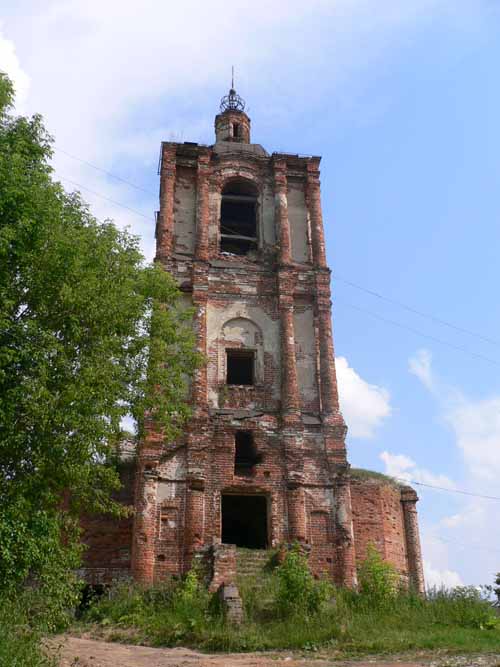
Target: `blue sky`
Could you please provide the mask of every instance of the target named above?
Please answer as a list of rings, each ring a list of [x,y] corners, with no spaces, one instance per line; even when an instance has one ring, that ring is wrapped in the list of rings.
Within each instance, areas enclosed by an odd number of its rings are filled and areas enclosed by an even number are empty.
[[[272,150],[322,155],[322,191],[329,263],[334,273],[334,328],[344,413],[350,426],[349,445],[351,462],[430,484],[500,496],[500,312],[497,295],[499,279],[500,88],[497,75],[500,58],[500,9],[497,2],[483,0],[340,0],[301,2],[187,2],[182,3],[76,0],[33,2],[6,0],[0,12],[0,66],[16,79],[20,113],[42,112],[57,141],[53,167],[70,190],[76,181],[98,217],[110,216],[140,234],[146,255],[153,255],[153,212],[157,207],[157,160],[160,140],[213,142],[213,118],[229,83],[231,63],[236,65],[236,88],[247,99],[254,141]],[[418,487],[427,578],[430,583],[487,583],[500,568],[499,502]],[[498,342],[490,343],[412,313],[346,284],[351,282]],[[62,153],[68,152],[123,177],[144,189],[137,190]],[[460,352],[432,339],[465,349]],[[113,204],[109,198],[142,214]]]

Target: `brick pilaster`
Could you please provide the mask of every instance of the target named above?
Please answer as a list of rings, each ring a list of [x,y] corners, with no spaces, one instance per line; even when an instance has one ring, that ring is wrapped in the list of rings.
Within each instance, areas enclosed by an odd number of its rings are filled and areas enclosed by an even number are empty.
[[[326,417],[339,414],[339,409],[338,392],[334,358],[334,349],[331,316],[331,303],[328,295],[317,294],[317,318],[320,358],[321,407],[323,415]]]
[[[162,149],[161,174],[160,177],[160,208],[158,220],[157,237],[157,259],[166,259],[171,253],[173,240],[174,218],[174,204],[176,172],[176,149],[175,145],[163,144]]]
[[[188,484],[186,492],[185,529],[184,533],[185,537],[184,547],[185,553],[185,570],[190,568],[193,555],[198,548],[203,545],[204,537],[205,494],[203,480],[191,480]]]
[[[291,482],[288,486],[287,493],[288,515],[288,529],[290,542],[305,542],[307,533],[305,497],[304,488],[298,484]]]
[[[279,261],[280,265],[289,265],[291,262],[291,241],[289,221],[288,216],[287,193],[287,168],[285,160],[276,160],[274,163],[274,182],[275,204],[275,217],[279,233]]]
[[[207,151],[206,153],[200,153],[198,157],[197,184],[196,246],[196,259],[203,261],[208,261],[208,246],[209,210],[209,190],[210,156]]]
[[[356,586],[357,582],[356,569],[355,550],[352,515],[352,508],[349,477],[342,473],[336,480],[334,492],[335,496],[336,517],[337,551],[338,566],[337,570],[338,582],[341,585],[351,587]]]
[[[154,463],[142,463],[138,466],[132,550],[132,560],[131,565],[134,579],[140,583],[151,584],[154,580],[155,558],[155,545],[157,525],[157,476]]]
[[[310,159],[307,164],[306,200],[310,219],[313,257],[313,261],[317,268],[327,268],[326,259],[324,233],[321,204],[319,171],[318,166],[320,161],[316,159]]]
[[[419,594],[425,594],[425,584],[423,570],[423,564],[418,523],[418,516],[416,506],[418,499],[417,493],[410,487],[404,487],[401,491],[401,499],[403,510],[408,568],[410,584]]]
[[[193,305],[195,309],[194,320],[194,326],[196,334],[196,351],[206,357],[207,323],[207,292],[200,290],[193,290]],[[195,371],[192,383],[192,399],[194,414],[196,416],[206,415],[208,410],[207,371],[207,363],[204,361]]]
[[[293,314],[293,296],[285,294],[280,294],[279,299],[279,305],[281,329],[282,365],[282,415],[284,422],[296,421],[300,420],[300,401],[298,385]]]

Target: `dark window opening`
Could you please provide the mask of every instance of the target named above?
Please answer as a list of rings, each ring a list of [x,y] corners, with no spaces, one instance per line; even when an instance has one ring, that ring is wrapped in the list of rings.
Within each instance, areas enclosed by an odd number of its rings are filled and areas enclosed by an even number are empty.
[[[227,375],[226,380],[228,385],[254,385],[254,352],[247,350],[226,350],[227,360]]]
[[[239,138],[240,136],[240,124],[238,123],[234,123],[233,126],[233,138]]]
[[[253,439],[253,434],[249,431],[237,431],[235,434],[235,457],[234,466],[235,474],[240,475],[251,474],[254,466],[260,462],[261,458],[258,454]]]
[[[257,249],[257,225],[256,220],[257,198],[252,185],[236,182],[226,186],[222,195],[220,228],[221,236],[221,251],[239,255],[246,255],[251,251]]]
[[[222,495],[221,501],[222,529],[222,542],[226,544],[233,544],[239,547],[258,549],[264,549],[268,546],[267,527],[267,500],[265,496],[252,496]]]

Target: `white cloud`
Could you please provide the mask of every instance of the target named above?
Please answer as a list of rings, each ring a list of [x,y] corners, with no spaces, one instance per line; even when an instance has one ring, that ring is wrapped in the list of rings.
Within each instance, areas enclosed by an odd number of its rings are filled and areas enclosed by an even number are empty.
[[[385,451],[380,454],[379,458],[385,463],[385,472],[389,475],[408,482],[412,481],[450,489],[454,488],[454,484],[450,478],[442,474],[437,475],[426,469],[418,466],[410,457],[400,454],[392,454]]]
[[[427,349],[420,349],[415,355],[409,359],[409,371],[418,378],[425,387],[437,398],[444,420],[452,430],[455,436],[457,445],[470,472],[480,478],[494,480],[500,476],[500,396],[494,396],[478,400],[468,398],[455,388],[445,386],[434,373],[432,367],[432,355]]]
[[[258,141],[258,127],[293,127],[307,100],[307,108],[312,115],[316,105],[323,109],[324,96],[338,99],[343,107],[350,104],[369,114],[365,104],[356,102],[368,73],[389,50],[403,44],[413,29],[433,16],[457,13],[447,10],[453,3],[441,0],[421,0],[418,4],[387,0],[380,1],[375,14],[370,0],[312,0],[308,3],[292,0],[285,4],[255,0],[251,7],[241,0],[235,2],[188,0],[179,4],[149,0],[139,3],[90,0],[49,0],[12,5],[5,30],[11,42],[4,41],[0,56],[7,54],[21,98],[27,91],[26,71],[31,77],[27,111],[43,113],[50,132],[56,137],[56,145],[110,171],[127,176],[131,170],[130,180],[147,179],[156,193],[155,171],[160,139],[174,138],[211,143],[213,136],[212,124],[218,100],[228,87],[231,63],[236,61],[236,87],[248,99],[254,122],[254,138]],[[146,197],[57,152],[54,161],[57,173],[152,217],[151,223],[87,191],[82,191],[98,218],[109,215],[122,225],[128,223],[141,237],[148,256],[152,255],[156,196]],[[11,41],[24,64],[21,71]],[[311,71],[311,42],[314,46],[314,67]],[[274,145],[268,148],[290,150],[294,147]]]
[[[25,102],[27,97],[30,84],[30,78],[21,66],[16,51],[14,43],[3,36],[2,25],[0,21],[0,71],[6,73],[12,81],[15,87],[16,95],[16,109],[19,113],[23,112]]]
[[[419,349],[415,356],[409,359],[409,371],[416,376],[429,391],[434,392],[436,380],[433,375],[431,366],[432,360],[431,353],[425,349]]]
[[[349,429],[349,433],[352,437],[363,438],[370,438],[374,436],[376,430],[391,413],[390,396],[386,389],[369,383],[359,376],[354,369],[350,367],[345,357],[337,357],[336,362],[340,406]]]
[[[451,588],[463,585],[462,579],[457,572],[447,569],[440,570],[433,567],[428,561],[424,560],[424,575],[427,588],[442,588],[440,587]]]
[[[464,457],[464,461],[471,471],[472,475],[482,480],[498,480],[500,475],[500,397],[496,396],[483,400],[476,401],[463,398],[458,401],[454,401],[454,406],[446,410],[445,419],[455,433],[456,441]]]
[[[459,490],[485,495],[498,496],[498,481],[500,474],[500,397],[496,395],[481,399],[469,398],[456,388],[444,384],[432,368],[432,358],[428,350],[420,350],[409,362],[409,369],[434,396],[443,421],[450,429],[454,436],[455,445],[463,460],[463,474]],[[439,572],[446,578],[451,563],[460,563],[462,576],[466,581],[481,584],[487,583],[498,568],[498,532],[491,529],[497,522],[498,502],[477,497],[458,495],[446,500],[446,506],[454,502],[456,510],[443,515],[427,528],[423,536],[423,551],[430,564],[430,576],[433,581]],[[399,470],[398,477],[406,474],[416,480],[425,482],[426,475],[417,476],[420,471],[396,457],[386,463],[394,475]],[[425,499],[436,507],[445,506],[443,499],[433,501],[428,495]]]

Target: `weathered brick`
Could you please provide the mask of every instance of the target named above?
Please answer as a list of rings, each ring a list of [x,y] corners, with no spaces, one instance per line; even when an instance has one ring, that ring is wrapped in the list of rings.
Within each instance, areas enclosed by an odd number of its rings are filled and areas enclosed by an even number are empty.
[[[179,443],[164,442],[151,423],[138,452],[134,483],[128,478],[129,501],[135,505],[135,521],[111,522],[101,518],[86,519],[87,573],[98,572],[101,579],[119,569],[145,583],[187,571],[195,557],[211,563],[212,589],[235,582],[235,550],[221,544],[223,535],[222,496],[260,496],[266,499],[267,513],[259,527],[267,533],[267,547],[275,547],[296,540],[308,548],[310,566],[316,575],[326,575],[341,584],[355,585],[357,565],[371,542],[421,591],[423,583],[415,491],[368,478],[351,480],[345,445],[346,427],[339,408],[331,316],[330,272],[327,267],[320,195],[319,158],[284,154],[269,155],[261,146],[250,143],[250,120],[243,112],[230,109],[215,118],[217,142],[212,146],[164,142],[161,151],[160,208],[157,225],[157,258],[180,284],[186,302],[194,305],[197,348],[208,360],[195,374],[191,391],[193,414]],[[243,256],[220,251],[220,218],[224,186],[234,182],[247,183],[256,194],[257,247]],[[226,383],[226,350],[252,350],[255,358],[253,384],[234,386]],[[235,469],[235,431],[250,431],[259,460],[248,470]],[[240,516],[249,531],[253,516]]]

